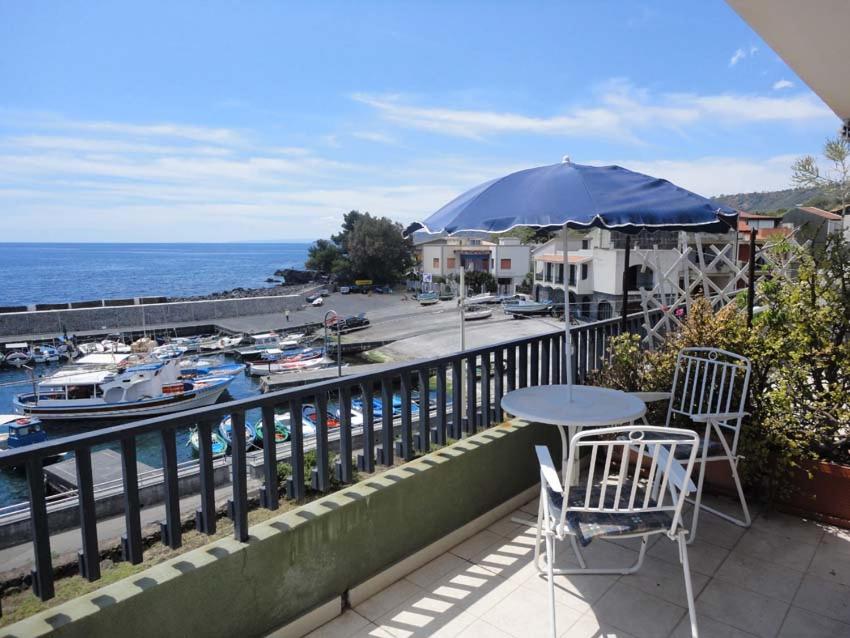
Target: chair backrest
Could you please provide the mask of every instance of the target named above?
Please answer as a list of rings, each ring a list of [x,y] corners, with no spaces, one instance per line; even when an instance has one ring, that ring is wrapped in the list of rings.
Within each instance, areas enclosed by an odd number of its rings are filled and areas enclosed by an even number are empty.
[[[568,511],[619,514],[630,514],[646,512],[670,512],[672,516],[671,532],[675,531],[681,520],[681,512],[686,496],[696,491],[691,475],[699,443],[699,435],[692,430],[653,426],[629,425],[603,428],[589,428],[575,435],[571,441],[565,476],[573,476],[576,467],[580,468],[580,479],[576,485],[564,487],[564,502],[569,505],[562,507],[560,524],[563,525]],[[580,458],[589,458],[589,464],[581,468]]]
[[[682,415],[691,419],[696,416],[726,415],[720,422],[721,426],[735,430],[735,443],[745,411],[751,370],[751,361],[743,356],[716,348],[684,348],[678,353],[666,423],[669,427],[674,415]]]

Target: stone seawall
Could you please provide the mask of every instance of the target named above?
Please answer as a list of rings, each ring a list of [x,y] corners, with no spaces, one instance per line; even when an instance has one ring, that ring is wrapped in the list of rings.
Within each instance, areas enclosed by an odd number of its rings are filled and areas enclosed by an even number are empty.
[[[288,310],[294,311],[305,302],[300,294],[291,295],[164,303],[154,304],[6,313],[0,315],[0,338],[37,335],[49,336],[89,331],[118,331],[132,329],[162,327],[180,323],[210,323],[218,319],[278,313]]]

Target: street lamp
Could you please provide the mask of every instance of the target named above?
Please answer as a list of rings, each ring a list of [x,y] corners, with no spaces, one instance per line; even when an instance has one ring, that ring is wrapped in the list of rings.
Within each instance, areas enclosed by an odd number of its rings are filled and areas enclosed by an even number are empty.
[[[337,358],[338,376],[341,376],[341,336],[339,314],[333,310],[328,310],[325,314],[323,323],[324,325],[324,338],[325,348],[327,348],[328,340],[328,319],[331,315],[336,318],[337,338]]]

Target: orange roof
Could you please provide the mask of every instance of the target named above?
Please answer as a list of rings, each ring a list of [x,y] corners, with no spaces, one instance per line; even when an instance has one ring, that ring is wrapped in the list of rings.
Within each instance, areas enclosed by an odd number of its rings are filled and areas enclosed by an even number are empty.
[[[535,258],[535,260],[551,263],[563,263],[563,254],[545,254]],[[592,260],[593,257],[569,254],[569,264],[575,264],[588,262]]]
[[[768,215],[764,215],[746,212],[744,211],[738,211],[739,215],[739,220],[744,219],[776,219],[776,217]]]
[[[815,207],[797,207],[798,209],[806,212],[823,218],[829,220],[840,220],[843,218],[841,216]]]

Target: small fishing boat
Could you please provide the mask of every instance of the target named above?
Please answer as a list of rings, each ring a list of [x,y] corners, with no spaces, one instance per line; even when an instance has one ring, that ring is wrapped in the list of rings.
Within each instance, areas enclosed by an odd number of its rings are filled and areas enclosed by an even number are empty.
[[[439,296],[437,292],[423,292],[418,294],[417,299],[421,305],[426,306],[435,304],[439,302]]]
[[[60,356],[58,349],[48,345],[41,345],[39,346],[34,346],[30,352],[31,358],[33,363],[44,363],[55,362],[59,360]]]
[[[290,437],[290,422],[287,412],[286,415],[280,414],[275,414],[274,422],[275,442],[278,444],[288,441]],[[261,418],[254,426],[256,433],[256,444],[262,446],[263,444],[263,422]]]
[[[180,368],[180,377],[183,379],[192,379],[208,377],[235,377],[242,373],[246,368],[246,364],[231,364],[201,365],[200,362],[194,365]]]
[[[511,315],[514,318],[518,318],[551,314],[552,310],[552,302],[542,302],[521,301],[517,303],[503,306],[505,314]]]
[[[30,352],[29,344],[25,342],[20,342],[18,343],[10,343],[6,344],[4,353],[5,357],[5,363],[13,367],[19,368],[31,362],[32,358]]]
[[[189,381],[179,379],[179,370],[176,358],[109,369],[102,368],[62,370],[38,382],[34,392],[19,394],[12,401],[18,413],[47,420],[83,420],[136,418],[171,413],[215,403],[235,377],[210,377]]]
[[[15,415],[0,415],[0,450],[13,450],[48,441],[48,436],[40,419],[13,414]],[[45,464],[53,463],[63,458],[66,454],[58,454],[44,459]],[[18,470],[18,465],[13,467]]]
[[[220,422],[218,430],[220,434],[224,439],[229,447],[232,446],[232,422],[230,416],[226,416]],[[251,424],[246,421],[245,426],[245,436],[246,448],[253,447],[257,438],[257,433],[254,425]]]
[[[245,347],[234,349],[233,354],[245,361],[252,361],[261,358],[263,354],[272,349],[278,349],[282,347],[282,339],[278,334],[271,332],[267,333],[257,334],[248,337],[248,342]]]
[[[482,305],[470,305],[465,308],[464,313],[464,320],[469,321],[479,320],[489,318],[492,314],[492,309]]]
[[[225,350],[234,348],[242,343],[243,339],[243,335],[229,336],[223,336],[219,335],[207,339],[201,340],[200,347],[200,351],[208,351]]]
[[[80,344],[77,349],[83,354],[104,353],[128,353],[132,352],[132,347],[118,340],[107,338],[100,341]]]
[[[192,336],[188,337],[177,337],[170,339],[168,346],[169,345],[174,345],[185,349],[184,352],[197,352],[200,350],[201,338],[197,336]]]
[[[324,301],[323,297],[319,296],[311,302],[311,305],[315,307],[319,307],[323,305]]]
[[[216,457],[225,455],[229,449],[229,445],[218,431],[214,430],[211,433],[211,446],[212,456]],[[188,442],[186,444],[192,448],[192,453],[195,458],[200,457],[200,449],[199,434],[197,428],[191,428]]]
[[[303,407],[302,412],[304,419],[315,427],[318,427],[318,420],[319,416],[316,407],[312,404],[305,404]],[[338,417],[332,414],[331,410],[328,410],[326,421],[326,426],[329,428],[337,428],[340,424]]]
[[[248,364],[249,374],[253,376],[262,376],[274,373],[289,372],[330,365],[335,362],[325,356],[322,348],[308,348],[294,354],[288,355],[284,354],[278,358],[265,358],[261,360],[253,361]]]
[[[187,348],[178,344],[172,343],[168,343],[153,349],[150,353],[151,356],[161,360],[172,359],[179,359],[187,352]]]
[[[481,294],[465,298],[464,303],[467,305],[478,305],[497,304],[502,301],[502,296],[492,293],[483,293]]]

